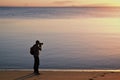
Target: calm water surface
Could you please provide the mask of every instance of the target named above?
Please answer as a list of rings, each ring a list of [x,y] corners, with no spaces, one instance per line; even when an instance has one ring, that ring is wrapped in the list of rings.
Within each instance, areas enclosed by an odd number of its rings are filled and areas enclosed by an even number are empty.
[[[29,52],[29,48],[34,44],[37,39],[44,43],[43,48],[43,50],[40,55],[40,68],[45,69],[119,69],[120,67],[120,21],[120,9],[118,8],[10,8],[6,7],[8,8],[0,8],[0,69],[31,69],[33,65],[33,58],[30,54]]]

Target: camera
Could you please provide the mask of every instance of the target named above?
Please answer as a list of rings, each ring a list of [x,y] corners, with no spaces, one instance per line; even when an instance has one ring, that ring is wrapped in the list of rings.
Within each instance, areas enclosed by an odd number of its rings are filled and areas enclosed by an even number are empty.
[[[43,43],[38,42],[39,47],[42,47]]]
[[[40,46],[44,45],[42,44],[44,43],[39,43]]]

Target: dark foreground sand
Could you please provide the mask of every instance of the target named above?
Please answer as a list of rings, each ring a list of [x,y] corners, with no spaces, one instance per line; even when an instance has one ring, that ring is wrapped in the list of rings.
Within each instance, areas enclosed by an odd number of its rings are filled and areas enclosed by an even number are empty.
[[[0,71],[0,80],[120,80],[120,72],[98,72],[100,71],[96,72],[97,71],[93,72],[95,71],[91,72],[87,72],[83,71],[84,72],[70,71],[41,71],[41,74],[40,75],[36,75],[32,74],[32,71]]]

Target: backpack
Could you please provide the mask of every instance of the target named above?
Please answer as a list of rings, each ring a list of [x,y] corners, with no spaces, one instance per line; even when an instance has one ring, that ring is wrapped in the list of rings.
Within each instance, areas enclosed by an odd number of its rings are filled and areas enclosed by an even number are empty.
[[[33,55],[34,55],[34,47],[33,45],[30,49],[30,54]]]

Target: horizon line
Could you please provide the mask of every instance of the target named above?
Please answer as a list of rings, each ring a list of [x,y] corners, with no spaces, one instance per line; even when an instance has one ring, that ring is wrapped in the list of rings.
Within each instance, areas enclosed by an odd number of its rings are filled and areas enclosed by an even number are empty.
[[[45,8],[43,7],[47,8],[48,7],[55,8],[59,7],[57,8],[63,8],[61,7],[65,8],[63,7],[69,7],[67,8],[71,7],[75,8],[73,7],[78,8],[76,7],[80,8],[79,7],[83,8],[81,7],[85,8],[83,7],[88,8],[120,8],[120,6],[0,6],[1,7],[27,7],[25,8],[30,7],[35,7],[35,8],[39,7],[37,8],[41,7]]]

